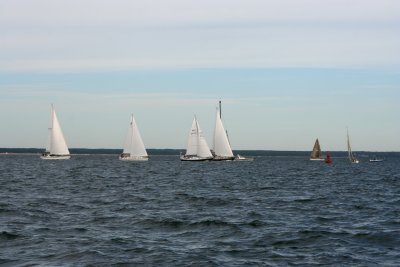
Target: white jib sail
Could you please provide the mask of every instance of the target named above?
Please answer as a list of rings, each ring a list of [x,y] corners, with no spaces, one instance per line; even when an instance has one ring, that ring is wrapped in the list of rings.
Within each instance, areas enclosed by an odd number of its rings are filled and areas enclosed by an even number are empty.
[[[216,156],[227,157],[233,157],[233,153],[223,125],[219,114],[219,111],[217,109],[216,116],[216,120],[214,132],[214,152]]]
[[[187,143],[186,155],[191,156],[196,156],[204,158],[211,158],[212,156],[208,145],[203,135],[203,134],[196,117],[194,117],[190,131]]]
[[[50,152],[50,154],[57,155],[69,155],[69,151],[59,122],[56,114],[54,106],[52,106],[51,113],[51,119],[49,131],[49,141],[48,146],[46,150]]]
[[[129,126],[128,133],[124,146],[123,153],[129,153],[131,157],[144,157],[148,156],[138,128],[134,118],[132,114],[131,117],[130,124]]]

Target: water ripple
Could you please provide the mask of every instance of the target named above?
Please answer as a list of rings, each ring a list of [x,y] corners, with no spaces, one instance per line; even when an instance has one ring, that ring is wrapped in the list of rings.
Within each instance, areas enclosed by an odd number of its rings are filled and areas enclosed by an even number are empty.
[[[258,157],[254,162],[203,162],[196,164],[179,161],[178,156],[154,156],[148,162],[134,163],[120,162],[115,155],[75,156],[68,161],[42,161],[37,156],[25,155],[0,156],[0,248],[0,265],[8,266],[213,266],[397,266],[400,261],[400,219],[400,158],[393,157],[380,164],[367,164],[351,165],[344,159],[337,158],[332,166],[297,157]]]

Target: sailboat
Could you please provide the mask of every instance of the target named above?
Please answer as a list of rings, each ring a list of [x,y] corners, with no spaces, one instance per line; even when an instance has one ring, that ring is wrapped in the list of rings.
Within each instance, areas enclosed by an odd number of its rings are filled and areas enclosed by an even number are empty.
[[[180,155],[180,159],[183,161],[200,161],[211,160],[213,157],[210,150],[208,145],[204,137],[196,117],[196,115],[193,120],[188,139],[187,144],[186,151],[185,155]]]
[[[320,146],[318,138],[317,138],[314,145],[313,149],[311,153],[310,160],[315,161],[322,161],[324,160],[322,156],[322,152]]]
[[[219,109],[217,109],[216,115],[215,130],[214,128],[213,150],[214,156],[213,160],[234,160],[235,158],[232,151],[228,138],[227,134],[224,128],[221,118],[221,100],[219,103]]]
[[[70,155],[69,150],[64,137],[61,127],[56,114],[55,109],[53,105],[51,105],[50,125],[48,129],[49,130],[48,141],[45,152],[41,156],[42,159],[70,159]]]
[[[148,156],[138,128],[134,118],[133,113],[131,116],[127,137],[124,146],[122,155],[121,153],[118,159],[125,161],[146,161],[148,160]]]
[[[369,162],[380,162],[384,161],[384,158],[378,158],[375,154],[373,157],[369,159]]]
[[[348,130],[347,128],[347,143],[348,153],[348,157],[351,163],[359,163],[359,161],[353,154],[351,148],[349,135]]]

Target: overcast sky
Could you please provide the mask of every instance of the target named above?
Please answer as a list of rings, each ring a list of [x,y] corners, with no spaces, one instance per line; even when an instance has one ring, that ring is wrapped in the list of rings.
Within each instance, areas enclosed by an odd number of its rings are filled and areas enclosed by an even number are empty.
[[[0,0],[0,147],[45,147],[51,103],[54,103],[69,147],[108,148],[121,148],[124,141],[131,112],[135,117],[147,148],[183,148],[195,113],[210,145],[218,99],[223,100],[223,120],[234,149],[311,150],[315,139],[319,138],[323,150],[346,150],[346,126],[350,131],[354,150],[400,151],[399,135],[400,91],[400,1],[390,0],[370,1],[270,0],[136,1],[68,0]]]

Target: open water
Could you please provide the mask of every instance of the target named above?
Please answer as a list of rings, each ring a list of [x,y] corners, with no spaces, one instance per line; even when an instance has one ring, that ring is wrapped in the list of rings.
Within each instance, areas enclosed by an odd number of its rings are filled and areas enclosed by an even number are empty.
[[[330,165],[320,162],[311,162],[305,157],[259,156],[252,162],[180,162],[178,156],[152,156],[148,162],[135,163],[119,161],[116,155],[77,155],[66,161],[43,161],[36,155],[0,155],[0,266],[269,266],[400,266],[400,157],[391,157],[380,163],[370,163],[365,161],[353,166],[345,158],[333,158],[334,164]]]

